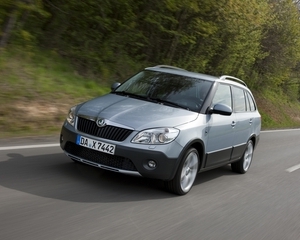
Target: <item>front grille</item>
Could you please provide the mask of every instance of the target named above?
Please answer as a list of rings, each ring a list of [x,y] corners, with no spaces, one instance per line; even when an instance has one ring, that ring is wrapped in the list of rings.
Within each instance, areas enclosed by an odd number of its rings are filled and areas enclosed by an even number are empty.
[[[103,127],[99,127],[97,126],[95,121],[90,120],[80,117],[78,117],[77,129],[82,132],[98,137],[105,139],[107,139],[117,141],[124,141],[133,131],[133,130],[112,126],[107,125]]]
[[[137,171],[136,167],[134,165],[130,159],[124,157],[113,155],[108,154],[97,151],[83,147],[71,142],[67,142],[64,150],[68,153],[70,154],[78,157],[92,162],[101,164],[106,166],[124,170],[133,171]]]

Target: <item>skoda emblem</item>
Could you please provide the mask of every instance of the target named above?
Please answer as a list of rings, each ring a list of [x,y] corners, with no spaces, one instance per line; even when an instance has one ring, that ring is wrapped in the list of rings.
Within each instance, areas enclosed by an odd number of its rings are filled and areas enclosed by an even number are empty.
[[[97,119],[96,123],[98,127],[104,127],[106,125],[105,120],[106,119],[100,118],[98,119]]]

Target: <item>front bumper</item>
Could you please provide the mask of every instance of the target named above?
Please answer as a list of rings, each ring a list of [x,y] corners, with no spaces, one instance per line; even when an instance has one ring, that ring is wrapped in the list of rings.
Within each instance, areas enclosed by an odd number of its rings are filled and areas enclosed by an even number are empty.
[[[178,143],[174,141],[165,145],[154,146],[138,144],[132,144],[129,140],[122,142],[117,142],[99,138],[78,132],[72,127],[66,123],[62,127],[61,132],[60,143],[61,147],[70,158],[77,161],[96,167],[116,172],[132,175],[136,175],[150,178],[166,180],[171,180],[174,176],[177,170],[179,162],[179,158],[182,148]],[[76,145],[76,139],[78,134],[91,138],[116,145],[115,155],[112,155],[101,152],[78,145]],[[156,168],[150,168],[147,163],[151,160],[156,162]],[[169,152],[171,156],[164,154]],[[130,135],[128,139],[133,138]]]

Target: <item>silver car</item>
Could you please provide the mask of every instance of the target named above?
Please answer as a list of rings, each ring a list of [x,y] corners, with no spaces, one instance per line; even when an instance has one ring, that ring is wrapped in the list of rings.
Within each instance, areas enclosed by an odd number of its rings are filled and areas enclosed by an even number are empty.
[[[195,180],[197,173],[230,164],[233,171],[240,173],[246,173],[249,169],[252,160],[254,148],[258,144],[261,126],[261,117],[258,111],[253,95],[242,80],[229,76],[216,77],[208,75],[191,72],[171,66],[161,65],[147,68],[130,78],[122,84],[116,83],[112,85],[112,91],[108,94],[91,100],[72,107],[62,127],[60,139],[61,148],[73,160],[103,169],[121,173],[163,180],[167,190],[179,195],[183,195],[189,192]]]

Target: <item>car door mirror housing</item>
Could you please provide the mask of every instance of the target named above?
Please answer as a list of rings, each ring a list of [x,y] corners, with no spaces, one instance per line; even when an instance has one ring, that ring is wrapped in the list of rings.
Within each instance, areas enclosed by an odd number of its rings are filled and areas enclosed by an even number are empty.
[[[217,103],[219,104],[215,104],[212,108],[209,109],[208,113],[211,114],[218,114],[222,115],[229,116],[232,114],[232,109],[228,105]]]
[[[121,84],[122,83],[116,82],[112,84],[111,87],[111,91],[115,91]]]

